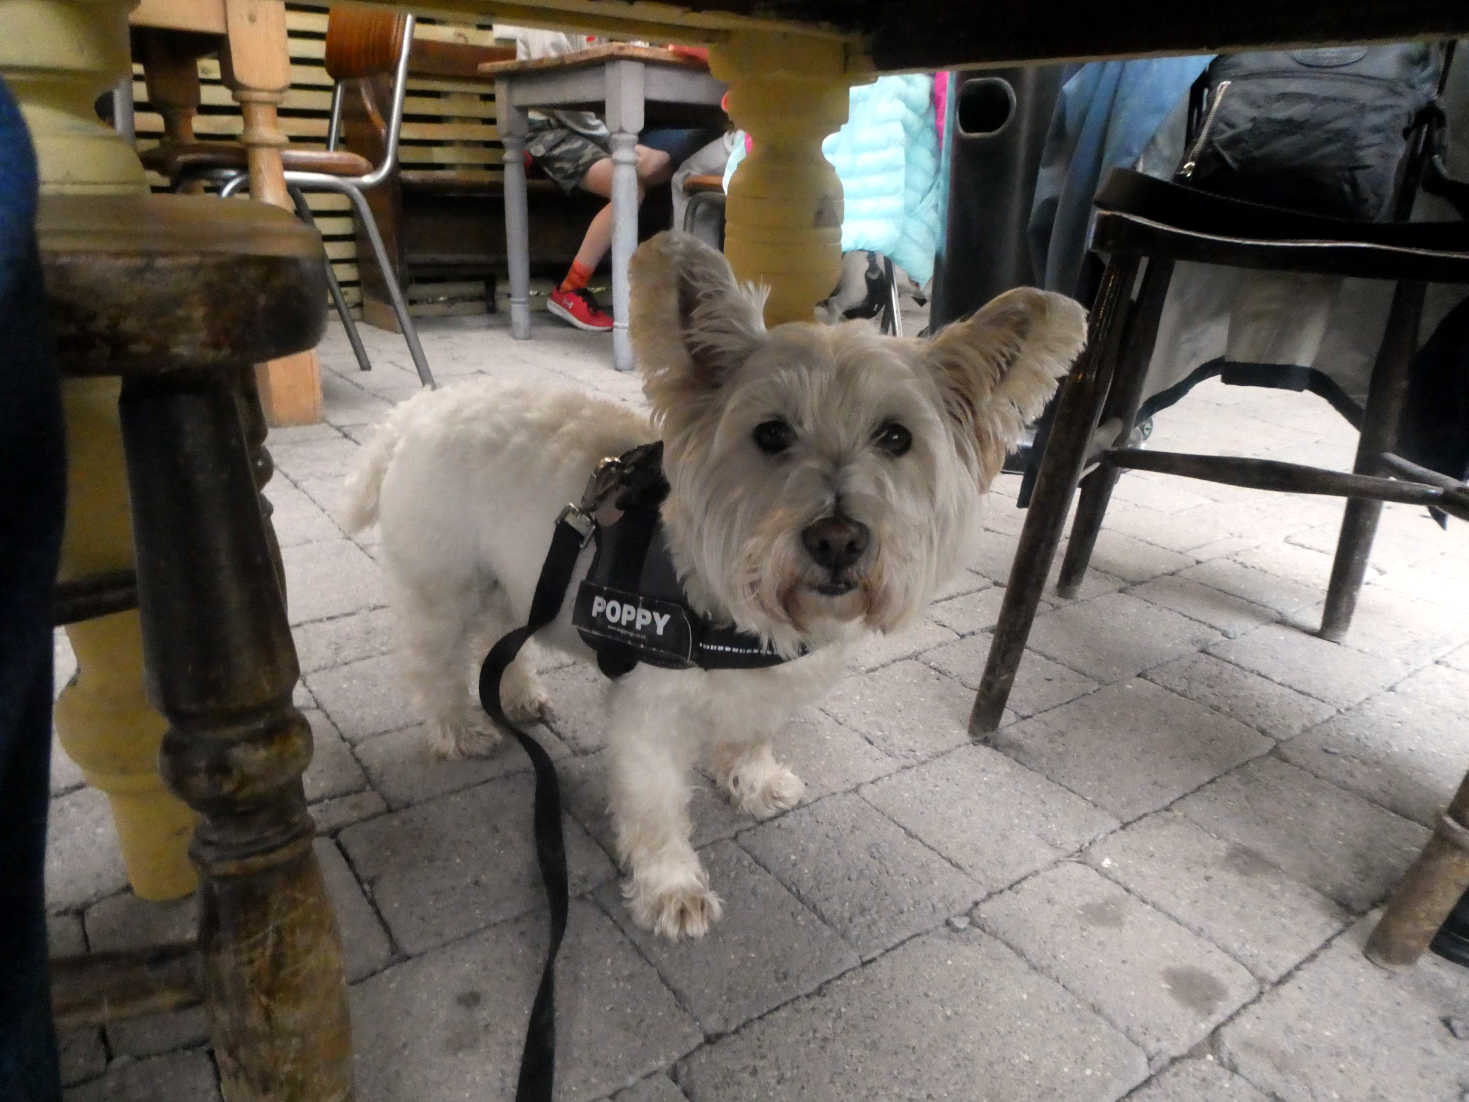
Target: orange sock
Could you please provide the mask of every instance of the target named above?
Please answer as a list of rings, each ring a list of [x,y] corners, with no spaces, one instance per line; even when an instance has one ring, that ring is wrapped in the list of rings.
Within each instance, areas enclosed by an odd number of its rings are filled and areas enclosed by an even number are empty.
[[[567,275],[557,289],[563,291],[571,291],[586,288],[594,270],[578,262],[573,261]]]

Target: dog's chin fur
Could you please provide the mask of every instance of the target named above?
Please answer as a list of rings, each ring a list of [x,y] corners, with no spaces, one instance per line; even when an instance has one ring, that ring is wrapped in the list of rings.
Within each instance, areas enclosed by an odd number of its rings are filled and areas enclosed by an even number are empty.
[[[449,757],[486,753],[498,740],[469,698],[467,674],[488,640],[524,622],[557,512],[579,493],[597,461],[661,435],[670,492],[663,513],[672,559],[694,609],[759,636],[795,661],[757,671],[668,671],[642,666],[616,684],[609,711],[610,792],[617,843],[630,875],[627,894],[636,921],[673,937],[702,934],[721,907],[689,842],[687,771],[700,741],[712,742],[716,776],[740,806],[760,816],[795,805],[801,782],[770,755],[769,740],[795,710],[815,700],[840,674],[845,645],[868,632],[893,632],[912,622],[972,552],[981,498],[1025,424],[1038,415],[1085,338],[1083,310],[1069,299],[1031,289],[1014,290],[928,340],[883,338],[865,323],[763,325],[761,292],[737,284],[723,256],[689,236],[669,233],[648,240],[633,256],[631,333],[653,421],[617,403],[580,394],[478,381],[418,395],[395,410],[365,453],[342,520],[353,531],[377,521],[406,637],[409,670],[438,752]],[[802,536],[816,521],[838,519],[861,528],[866,540],[850,561],[819,563]],[[544,718],[551,707],[525,655],[507,671],[501,701],[513,718]],[[585,657],[565,603],[562,617],[537,638]],[[784,426],[779,448],[755,430],[773,421]]]

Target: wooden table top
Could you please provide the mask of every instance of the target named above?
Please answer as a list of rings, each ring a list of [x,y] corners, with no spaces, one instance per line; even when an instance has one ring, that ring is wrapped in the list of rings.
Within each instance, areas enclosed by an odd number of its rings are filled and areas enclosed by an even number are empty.
[[[546,70],[562,70],[600,64],[616,60],[629,60],[698,72],[708,72],[708,65],[700,59],[671,51],[667,48],[618,43],[606,43],[565,54],[533,59],[499,61],[482,63],[477,67],[481,76],[498,76]]]

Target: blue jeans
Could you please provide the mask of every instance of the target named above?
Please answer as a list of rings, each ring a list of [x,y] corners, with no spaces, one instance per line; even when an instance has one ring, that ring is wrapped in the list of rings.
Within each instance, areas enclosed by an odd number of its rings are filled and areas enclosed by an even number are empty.
[[[51,599],[64,513],[64,442],[58,381],[51,352],[35,235],[36,167],[29,136],[8,88],[0,80],[0,468],[6,471],[4,495],[0,495],[0,660],[0,947],[0,1098],[12,1102],[53,1102],[61,1096],[50,1004],[43,879],[51,745],[52,655]]]

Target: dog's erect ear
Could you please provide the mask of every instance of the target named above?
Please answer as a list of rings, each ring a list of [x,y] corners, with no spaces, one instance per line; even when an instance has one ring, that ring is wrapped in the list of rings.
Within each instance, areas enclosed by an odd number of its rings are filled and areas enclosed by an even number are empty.
[[[630,337],[644,380],[644,390],[658,415],[679,407],[680,403],[717,387],[728,371],[744,361],[755,349],[766,333],[762,317],[765,291],[738,284],[725,256],[688,233],[665,231],[647,240],[634,252],[629,270],[631,298]]]
[[[1085,343],[1086,323],[1084,308],[1068,297],[1031,288],[1018,288],[1000,295],[968,319],[946,326],[927,343],[922,356],[938,382],[947,413],[961,432],[976,441],[982,486],[987,485],[999,472],[1008,449],[1020,439],[1024,427],[1038,416]]]

